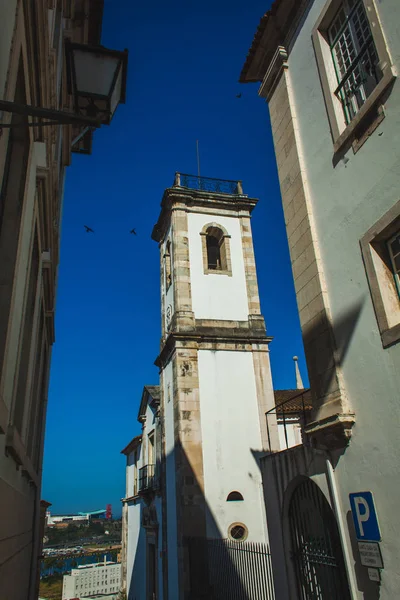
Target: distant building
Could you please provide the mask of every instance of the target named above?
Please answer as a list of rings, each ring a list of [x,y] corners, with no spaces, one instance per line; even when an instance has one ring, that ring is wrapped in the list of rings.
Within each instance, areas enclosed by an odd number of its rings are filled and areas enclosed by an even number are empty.
[[[83,565],[76,568],[72,569],[70,575],[64,575],[63,580],[62,600],[68,600],[86,598],[98,598],[99,595],[105,595],[108,600],[113,600],[118,597],[121,581],[121,565],[104,559],[104,562],[88,565]]]
[[[268,104],[294,281],[310,382],[311,408],[296,444],[287,448],[271,444],[271,453],[261,460],[268,520],[274,527],[269,527],[277,595],[281,599],[346,599],[377,598],[389,600],[399,597],[400,553],[398,502],[400,491],[398,474],[400,405],[400,182],[400,0],[275,0],[260,21],[240,77],[241,83],[259,82],[259,94]],[[280,410],[285,417],[293,399],[288,397]],[[377,552],[374,561],[365,552]]]
[[[49,510],[46,513],[46,522],[47,526],[54,526],[60,524],[77,523],[88,523],[92,520],[106,520],[106,509],[99,509],[101,510],[65,515],[52,515]]]
[[[148,585],[151,592],[162,588],[162,528],[162,503],[160,483],[161,453],[161,425],[159,408],[160,398],[160,386],[144,386],[137,420],[142,424],[142,434],[134,438],[121,452],[127,457],[126,478],[126,493],[123,502],[122,527],[122,589],[127,591],[128,598],[153,598],[147,593]],[[149,504],[148,500],[149,496],[153,499]],[[151,568],[151,575],[147,572]]]

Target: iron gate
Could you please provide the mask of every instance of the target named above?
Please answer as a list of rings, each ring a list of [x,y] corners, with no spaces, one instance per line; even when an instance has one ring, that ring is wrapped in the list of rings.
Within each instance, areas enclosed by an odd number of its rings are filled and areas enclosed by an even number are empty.
[[[294,562],[300,600],[350,600],[350,595],[339,534],[335,516],[329,504],[320,489],[312,480],[308,479],[298,485],[291,498],[289,509],[289,518],[292,548],[292,558]]]
[[[205,598],[209,600],[275,600],[270,550],[265,544],[249,542],[237,542],[225,539],[190,538],[188,546],[189,550],[191,598]]]

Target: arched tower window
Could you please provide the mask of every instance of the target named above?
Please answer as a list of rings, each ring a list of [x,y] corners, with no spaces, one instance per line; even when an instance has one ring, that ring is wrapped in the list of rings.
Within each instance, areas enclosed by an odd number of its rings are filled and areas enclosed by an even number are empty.
[[[237,491],[233,491],[228,494],[226,501],[243,501],[244,499],[241,493]]]
[[[223,274],[231,276],[232,274],[230,251],[230,237],[223,227],[215,223],[211,223],[204,226],[201,232],[202,240],[203,262],[204,270],[205,274]]]
[[[210,234],[206,236],[207,252],[207,259],[208,269],[213,270],[222,270],[221,259],[220,242],[216,236]]]

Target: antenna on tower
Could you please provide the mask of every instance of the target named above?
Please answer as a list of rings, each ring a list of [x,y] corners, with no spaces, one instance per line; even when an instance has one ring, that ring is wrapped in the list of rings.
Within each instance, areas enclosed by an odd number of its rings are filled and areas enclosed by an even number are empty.
[[[197,157],[197,161],[198,177],[200,177],[200,164],[199,147],[199,142],[200,141],[196,140],[196,147]]]

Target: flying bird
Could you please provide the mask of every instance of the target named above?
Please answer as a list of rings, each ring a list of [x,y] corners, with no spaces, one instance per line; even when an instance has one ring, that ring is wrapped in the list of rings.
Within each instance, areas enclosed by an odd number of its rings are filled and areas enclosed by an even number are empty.
[[[130,234],[138,235],[137,234],[136,229],[132,229],[130,232]]]
[[[92,232],[93,234],[94,232],[95,231],[86,225],[84,225],[84,227],[86,231],[86,233]]]
[[[236,95],[236,98],[241,98],[242,96],[242,94],[240,93]]]

